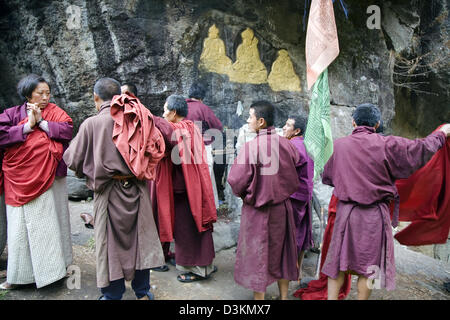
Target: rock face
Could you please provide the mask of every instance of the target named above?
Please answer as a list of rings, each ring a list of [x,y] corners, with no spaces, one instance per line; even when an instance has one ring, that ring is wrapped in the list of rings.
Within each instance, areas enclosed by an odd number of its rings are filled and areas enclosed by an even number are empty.
[[[306,87],[305,44],[306,33],[303,28],[304,1],[238,0],[225,1],[213,0],[94,0],[30,1],[11,0],[0,2],[0,109],[21,103],[14,89],[21,77],[31,72],[41,74],[50,81],[54,101],[69,113],[74,120],[76,131],[82,121],[95,113],[92,96],[93,86],[98,78],[106,76],[135,83],[142,101],[155,115],[161,115],[165,98],[173,92],[186,95],[191,84],[198,79],[204,81],[209,87],[205,100],[227,128],[239,129],[247,117],[249,106],[253,100],[267,99],[276,105],[276,126],[281,127],[290,113],[308,114],[310,95]],[[389,2],[376,0],[371,3],[381,9],[381,29],[367,28],[368,6],[364,1],[348,0],[346,4],[349,12],[347,20],[338,0],[334,6],[340,49],[340,54],[328,69],[331,98],[331,121],[333,137],[338,138],[351,133],[351,114],[356,105],[365,102],[377,104],[381,109],[386,132],[412,137],[424,136],[444,121],[450,121],[449,82],[448,1],[442,0],[418,1],[401,0]],[[330,192],[326,187],[316,186],[323,207],[327,209]],[[283,79],[281,70],[288,70],[290,82],[295,82],[295,87],[281,86]],[[252,80],[244,80],[250,64],[259,70]],[[210,60],[225,64],[225,68],[209,69],[206,62]],[[239,209],[238,200],[229,205],[234,211]],[[241,116],[236,115],[237,106],[243,106]],[[284,62],[280,64],[280,51]]]
[[[176,0],[154,1],[134,0],[42,1],[0,1],[0,67],[0,107],[4,108],[20,103],[14,88],[21,77],[31,72],[42,74],[51,81],[54,101],[68,112],[74,118],[76,129],[87,116],[93,115],[92,90],[95,80],[103,76],[110,76],[122,81],[136,82],[142,102],[156,114],[161,114],[164,99],[171,93],[185,94],[194,80],[202,79],[210,86],[205,102],[212,107],[224,124],[230,128],[238,101],[243,101],[245,119],[250,101],[267,98],[277,106],[277,125],[281,125],[289,112],[308,113],[309,93],[306,88],[304,47],[306,34],[302,21],[304,3],[292,0],[275,2],[266,0],[240,1],[197,0],[183,1]],[[438,94],[430,97],[437,103],[425,104],[430,96],[395,86],[392,81],[392,56],[409,58],[428,52],[433,52],[425,58],[430,62],[448,54],[448,24],[448,9],[445,1],[432,1],[432,6],[406,1],[394,4],[377,1],[381,9],[382,30],[366,28],[367,5],[355,0],[347,1],[350,17],[346,19],[339,3],[334,4],[341,53],[329,69],[332,104],[332,120],[335,125],[336,137],[348,133],[346,117],[354,106],[363,102],[372,102],[380,105],[387,130],[423,135],[448,116],[448,70],[431,64],[428,71],[429,85]],[[260,61],[269,74],[280,50],[287,51],[294,73],[301,81],[299,90],[274,91],[268,83],[254,84],[230,81],[228,75],[206,71],[199,66],[205,40],[212,25],[216,26],[227,56],[236,67],[238,49],[243,43],[242,33],[249,28],[254,34]],[[407,121],[406,108],[410,102],[423,117]],[[398,98],[403,110],[392,124]]]
[[[304,114],[308,113],[309,93],[306,88],[304,50],[306,33],[303,29],[304,2],[291,0],[275,2],[266,0],[240,1],[197,0],[183,1],[175,0],[153,1],[135,0],[45,1],[0,1],[0,84],[0,105],[2,109],[20,103],[14,88],[21,77],[31,72],[42,74],[51,82],[54,101],[68,112],[74,119],[76,128],[87,117],[95,113],[92,101],[92,88],[97,78],[105,76],[136,83],[141,101],[156,114],[161,114],[164,99],[171,93],[185,94],[193,81],[200,78],[210,86],[205,99],[226,126],[231,127],[238,100],[244,103],[244,120],[250,102],[257,99],[268,99],[277,106],[277,125],[282,125],[288,113],[299,112]],[[332,111],[336,137],[349,133],[347,117],[353,107],[362,102],[371,102],[380,105],[387,131],[414,135],[424,135],[450,116],[448,104],[448,28],[449,24],[447,1],[432,0],[431,5],[407,0],[391,2],[374,1],[381,9],[381,30],[367,28],[367,5],[355,0],[346,2],[350,13],[347,20],[340,5],[335,3],[335,13],[341,53],[329,69]],[[251,63],[260,64],[269,74],[274,68],[289,68],[290,79],[298,78],[301,87],[278,91],[283,79],[277,79],[277,85],[272,85],[266,80],[251,82],[235,75],[247,71]],[[212,72],[200,67],[206,39],[220,46],[214,45],[233,70],[227,74]],[[424,55],[413,72],[416,77],[402,78],[398,74],[403,63]],[[286,63],[278,67],[276,62],[280,52],[287,53]],[[250,40],[243,36],[249,29],[254,38]],[[410,90],[410,82],[418,82],[412,86],[418,90]],[[210,51],[209,59],[218,52]],[[417,113],[418,117],[410,117],[411,112]],[[215,25],[213,37],[209,32]]]
[[[86,185],[86,181],[85,179],[81,179],[75,176],[75,174],[72,170],[68,169],[67,172],[67,187],[68,195],[69,199],[74,200],[85,200],[90,197],[92,200],[93,196],[93,191],[89,190]]]

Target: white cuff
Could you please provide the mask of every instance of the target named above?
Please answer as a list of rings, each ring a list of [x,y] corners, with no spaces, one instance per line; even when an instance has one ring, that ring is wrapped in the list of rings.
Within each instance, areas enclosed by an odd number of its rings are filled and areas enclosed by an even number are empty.
[[[49,133],[49,129],[48,122],[46,120],[42,120],[39,125],[40,128],[46,132]]]
[[[27,134],[33,131],[33,130],[30,126],[28,122],[26,123],[25,124],[23,128],[23,134]]]

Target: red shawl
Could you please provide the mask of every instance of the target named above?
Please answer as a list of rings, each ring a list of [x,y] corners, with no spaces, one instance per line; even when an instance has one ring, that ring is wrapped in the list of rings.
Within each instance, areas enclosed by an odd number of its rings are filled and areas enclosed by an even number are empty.
[[[411,224],[401,231],[394,236],[402,245],[416,246],[440,243],[444,243],[448,240],[450,226],[450,140],[448,137],[445,144],[430,160],[425,166],[418,170],[411,176],[407,179],[396,180],[396,184],[400,198],[400,204],[399,221],[411,221]]]
[[[113,133],[112,137],[113,141],[132,173],[140,180],[151,180],[155,178],[155,171],[158,163],[164,155],[165,145],[163,137],[160,131],[155,127],[152,114],[135,96],[130,93],[114,96],[111,102],[111,115],[114,121]]]
[[[206,159],[206,153],[201,134],[192,121],[186,120],[176,123],[170,123],[174,129],[177,145],[173,150],[178,149],[189,202],[190,208],[199,233],[212,228],[212,224],[217,221],[217,214],[215,206],[212,185],[208,165]],[[157,172],[156,186],[157,190],[158,220],[160,238],[161,242],[173,242],[174,212],[172,177],[172,160],[176,161],[167,155],[159,164]]]
[[[58,163],[62,159],[63,151],[62,143],[50,139],[46,133],[38,128],[34,128],[32,132],[27,135],[25,142],[17,144],[5,150],[2,167],[4,176],[4,182],[5,200],[6,204],[13,206],[21,206],[33,200],[41,195],[50,188],[53,183]],[[50,103],[42,110],[42,117],[47,121],[72,123],[72,119],[68,116],[66,112],[54,104]],[[19,123],[19,125],[28,122],[28,116]]]
[[[293,295],[302,300],[327,300],[328,298],[327,288],[328,280],[328,276],[320,272],[320,276],[318,280],[313,280],[308,283],[308,287],[296,291]],[[329,204],[328,215],[328,220],[324,235],[321,259],[320,264],[320,270],[321,270],[325,261],[332,236],[336,214],[336,210],[338,199],[333,194]],[[351,276],[350,274],[344,276],[346,277],[339,293],[339,299],[342,300],[348,295],[351,289]]]

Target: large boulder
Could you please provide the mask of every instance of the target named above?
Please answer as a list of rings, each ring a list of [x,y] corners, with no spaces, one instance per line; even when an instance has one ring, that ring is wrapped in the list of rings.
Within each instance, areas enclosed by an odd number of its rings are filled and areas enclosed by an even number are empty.
[[[86,180],[81,178],[76,177],[75,172],[69,169],[68,168],[66,182],[67,180],[67,186],[68,196],[70,200],[85,200],[90,197],[91,198],[93,198],[93,191],[87,188],[86,184]]]

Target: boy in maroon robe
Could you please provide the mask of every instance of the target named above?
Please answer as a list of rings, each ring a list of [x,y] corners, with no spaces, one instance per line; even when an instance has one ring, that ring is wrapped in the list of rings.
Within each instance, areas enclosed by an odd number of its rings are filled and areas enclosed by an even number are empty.
[[[249,117],[247,121],[250,129],[256,132],[257,136],[242,147],[229,173],[228,180],[234,194],[242,198],[243,204],[234,275],[235,281],[244,287],[254,291],[254,300],[263,300],[267,286],[278,280],[281,300],[287,299],[289,280],[295,281],[298,277],[297,254],[295,236],[295,225],[290,197],[300,186],[296,169],[296,165],[299,161],[299,154],[295,147],[285,138],[277,135],[273,123],[274,106],[266,101],[260,101],[252,104],[249,111]]]
[[[312,234],[312,229],[311,208],[310,203],[312,199],[314,170],[314,163],[307,152],[304,143],[303,135],[306,129],[307,120],[301,116],[289,116],[283,129],[283,134],[296,148],[300,156],[300,159],[296,166],[300,185],[299,189],[290,197],[294,213],[294,218],[296,229],[296,236],[298,256],[299,282],[302,277],[302,264],[305,251],[310,249],[313,245]]]
[[[446,137],[450,135],[450,125],[443,126],[440,131],[435,132],[422,139],[411,140],[394,136],[384,136],[374,133],[380,123],[380,110],[372,104],[363,104],[358,106],[353,115],[354,132],[349,136],[334,141],[334,152],[325,167],[322,178],[323,183],[334,187],[333,193],[338,199],[336,220],[329,249],[322,271],[328,278],[328,299],[336,300],[345,277],[345,273],[358,274],[358,299],[367,300],[370,296],[373,279],[377,279],[381,287],[391,290],[395,289],[395,274],[394,245],[390,219],[389,203],[394,200],[395,206],[392,226],[396,228],[398,221],[398,209],[399,199],[394,180],[406,178],[421,167],[444,145]]]

